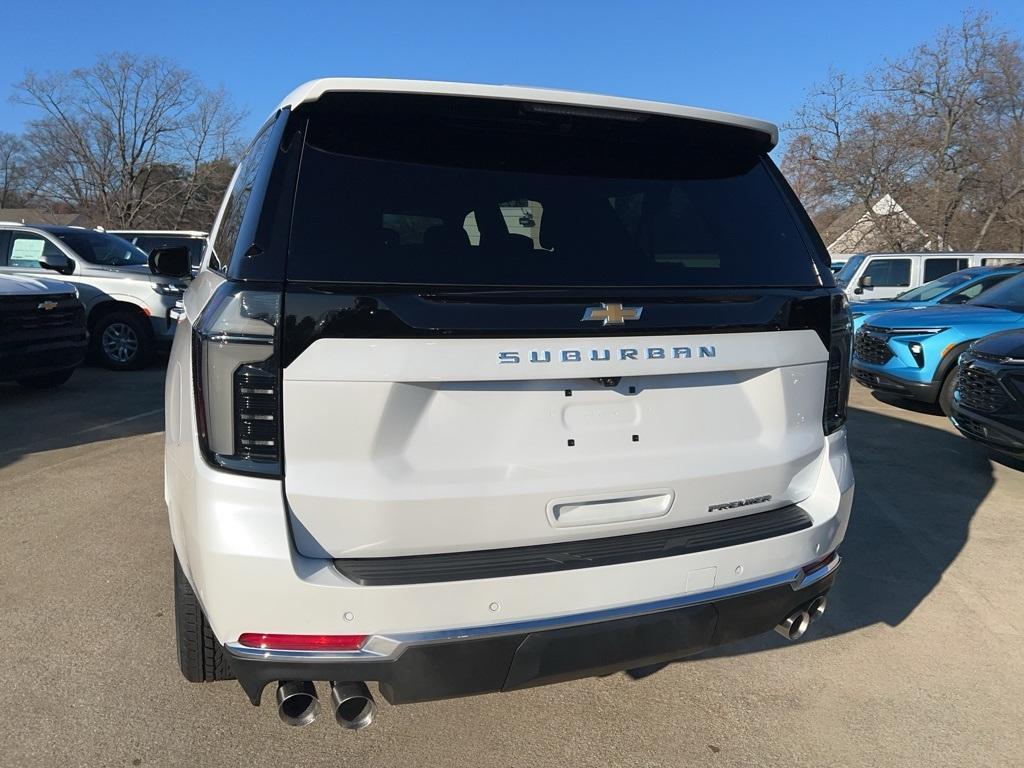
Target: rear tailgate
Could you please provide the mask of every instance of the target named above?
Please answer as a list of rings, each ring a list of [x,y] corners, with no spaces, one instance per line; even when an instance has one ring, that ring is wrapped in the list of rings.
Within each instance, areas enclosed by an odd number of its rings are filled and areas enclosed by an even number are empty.
[[[317,556],[387,556],[489,549],[613,535],[713,521],[799,502],[811,492],[824,442],[821,419],[828,352],[812,329],[771,332],[694,335],[534,339],[318,339],[284,370],[283,408],[286,495],[300,552]]]

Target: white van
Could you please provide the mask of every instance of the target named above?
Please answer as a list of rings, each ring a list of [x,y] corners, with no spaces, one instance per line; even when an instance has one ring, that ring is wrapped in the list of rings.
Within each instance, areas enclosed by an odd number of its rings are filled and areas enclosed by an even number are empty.
[[[924,252],[920,253],[863,253],[851,255],[836,275],[836,284],[845,291],[850,299],[862,300],[871,299],[890,299],[923,284],[968,267],[985,266],[1002,266],[1024,261],[1024,253],[978,253]]]

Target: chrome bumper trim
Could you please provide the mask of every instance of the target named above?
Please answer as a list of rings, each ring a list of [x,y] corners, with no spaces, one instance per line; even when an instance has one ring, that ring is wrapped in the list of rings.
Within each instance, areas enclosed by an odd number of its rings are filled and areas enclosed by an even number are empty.
[[[366,661],[398,658],[409,646],[548,630],[644,615],[738,596],[788,584],[796,591],[813,585],[834,572],[839,567],[840,559],[837,553],[831,560],[806,574],[801,569],[704,592],[681,595],[654,601],[576,614],[467,628],[372,635],[361,649],[354,651],[294,651],[253,648],[230,642],[225,644],[226,649],[237,657],[255,660],[280,661]]]

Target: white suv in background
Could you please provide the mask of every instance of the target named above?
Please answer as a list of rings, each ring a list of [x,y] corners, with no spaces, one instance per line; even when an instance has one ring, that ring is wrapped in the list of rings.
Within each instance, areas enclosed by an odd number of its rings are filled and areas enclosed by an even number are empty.
[[[202,268],[186,294],[167,373],[165,492],[174,547],[177,642],[181,670],[190,681],[237,678],[254,705],[275,681],[280,716],[291,725],[312,722],[319,708],[315,681],[330,683],[332,714],[344,727],[361,728],[375,715],[369,680],[393,704],[523,688],[665,662],[774,628],[794,640],[824,611],[855,488],[845,430],[851,319],[820,239],[768,155],[778,132],[765,122],[701,109],[553,90],[411,81],[328,79],[305,84],[285,99],[248,148],[223,203]]]
[[[94,352],[102,364],[115,369],[133,369],[145,366],[159,348],[169,348],[176,325],[175,303],[179,302],[186,286],[185,279],[154,275],[149,268],[149,255],[121,238],[108,233],[78,227],[36,226],[0,223],[0,275],[7,273],[39,277],[46,269],[59,274],[61,280],[74,285],[86,310],[87,323]]]

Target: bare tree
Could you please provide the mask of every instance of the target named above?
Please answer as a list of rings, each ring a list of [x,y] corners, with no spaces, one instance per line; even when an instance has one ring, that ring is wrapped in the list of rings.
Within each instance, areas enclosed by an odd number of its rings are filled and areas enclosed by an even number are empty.
[[[872,236],[891,251],[917,247],[993,249],[1017,247],[1022,239],[1015,221],[1024,200],[1024,63],[1019,42],[996,28],[986,14],[966,14],[959,26],[941,30],[933,41],[918,46],[903,58],[890,62],[859,82],[831,72],[824,85],[812,90],[790,127],[793,132],[782,166],[812,210],[858,210],[875,224]],[[887,195],[901,203],[897,206],[878,205]]]
[[[38,194],[88,212],[108,226],[131,227],[157,224],[175,227],[188,217],[199,186],[210,181],[197,172],[203,165],[232,158],[237,150],[237,130],[244,113],[234,106],[222,90],[206,90],[191,73],[162,58],[115,54],[102,57],[91,67],[42,75],[29,71],[15,89],[14,101],[39,108],[43,115],[30,123],[24,139],[33,159],[34,186]]]
[[[25,166],[25,151],[24,144],[16,135],[0,131],[0,208],[13,207],[21,203],[24,189],[26,171]]]

